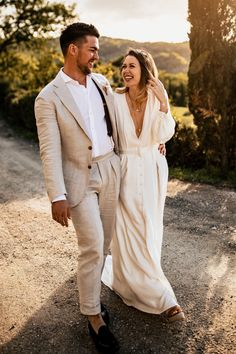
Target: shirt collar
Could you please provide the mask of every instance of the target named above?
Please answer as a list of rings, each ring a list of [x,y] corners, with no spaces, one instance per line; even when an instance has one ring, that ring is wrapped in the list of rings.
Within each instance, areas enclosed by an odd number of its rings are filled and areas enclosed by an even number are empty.
[[[64,72],[62,67],[60,70],[60,74],[65,83],[69,83],[69,82],[73,84],[74,85],[80,86],[79,82],[75,80],[66,74]],[[89,84],[90,86],[91,80],[91,74],[89,74],[86,76],[87,86],[87,88]]]

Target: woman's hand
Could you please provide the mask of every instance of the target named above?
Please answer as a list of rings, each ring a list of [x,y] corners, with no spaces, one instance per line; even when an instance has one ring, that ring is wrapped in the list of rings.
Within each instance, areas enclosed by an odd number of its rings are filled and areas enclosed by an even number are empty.
[[[160,111],[167,113],[168,111],[168,103],[167,98],[165,94],[165,91],[164,86],[160,80],[153,77],[148,81],[148,86],[152,91],[159,101],[160,103]]]
[[[160,153],[161,154],[165,156],[166,156],[166,149],[165,144],[159,144],[158,149]]]

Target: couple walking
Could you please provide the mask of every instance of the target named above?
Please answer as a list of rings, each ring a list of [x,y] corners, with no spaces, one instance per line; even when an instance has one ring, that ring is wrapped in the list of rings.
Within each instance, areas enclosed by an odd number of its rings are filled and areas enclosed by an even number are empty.
[[[78,283],[81,313],[87,316],[89,331],[98,349],[105,353],[113,353],[119,350],[119,344],[109,329],[109,314],[104,305],[100,303],[101,280],[118,294],[126,304],[148,313],[164,314],[169,321],[184,319],[184,315],[177,301],[173,291],[161,268],[161,251],[163,228],[163,213],[166,193],[168,174],[164,143],[173,136],[175,124],[170,112],[166,91],[158,78],[156,66],[150,54],[145,51],[132,49],[125,55],[121,70],[124,87],[113,94],[107,79],[99,74],[92,73],[93,64],[99,57],[99,34],[95,26],[82,23],[75,23],[65,28],[60,37],[60,43],[64,58],[64,66],[53,80],[41,91],[36,100],[35,111],[40,147],[40,151],[48,195],[52,204],[52,218],[63,226],[67,226],[71,217],[78,239]],[[107,255],[111,246],[111,256]]]

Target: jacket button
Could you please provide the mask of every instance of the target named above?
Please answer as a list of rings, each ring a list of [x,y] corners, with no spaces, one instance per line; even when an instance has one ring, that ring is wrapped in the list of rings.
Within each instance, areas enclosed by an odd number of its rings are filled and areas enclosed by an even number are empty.
[[[91,165],[88,165],[88,169],[91,169]]]
[[[92,150],[92,146],[89,146],[88,149],[91,150]]]

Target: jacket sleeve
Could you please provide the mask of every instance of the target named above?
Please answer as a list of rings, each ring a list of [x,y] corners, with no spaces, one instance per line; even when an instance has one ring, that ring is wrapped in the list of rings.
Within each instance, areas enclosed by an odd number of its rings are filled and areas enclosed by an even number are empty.
[[[35,104],[35,115],[39,141],[41,161],[42,161],[46,187],[49,197],[50,201],[54,200],[54,199],[60,195],[66,194],[66,190],[64,181],[62,165],[62,161],[61,140],[59,128],[57,120],[55,105],[44,97],[39,95],[36,99]]]

